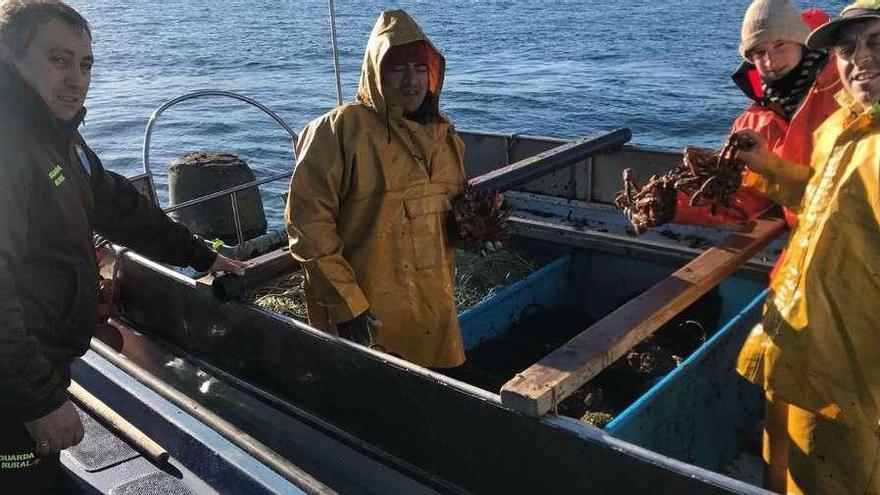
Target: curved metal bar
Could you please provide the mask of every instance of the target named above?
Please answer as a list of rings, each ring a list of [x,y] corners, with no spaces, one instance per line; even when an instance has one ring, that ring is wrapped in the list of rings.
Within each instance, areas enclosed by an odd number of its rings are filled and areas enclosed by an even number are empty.
[[[155,186],[152,173],[149,162],[150,148],[150,144],[153,128],[160,115],[168,108],[181,102],[197,98],[211,96],[219,96],[232,98],[249,104],[261,110],[268,115],[287,131],[290,136],[294,146],[297,139],[297,135],[294,130],[275,113],[271,110],[257,101],[239,94],[227,91],[217,90],[202,90],[180,96],[167,102],[154,111],[149,119],[145,133],[143,145],[143,160],[144,172],[149,176],[150,184],[154,193],[154,197],[158,198],[155,192]]]

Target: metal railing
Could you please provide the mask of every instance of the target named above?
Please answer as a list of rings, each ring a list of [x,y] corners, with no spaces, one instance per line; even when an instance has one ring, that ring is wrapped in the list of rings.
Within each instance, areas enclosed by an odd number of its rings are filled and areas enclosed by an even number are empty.
[[[160,116],[169,108],[184,101],[205,97],[226,97],[238,100],[254,106],[268,115],[280,125],[289,135],[291,139],[291,149],[295,163],[296,158],[295,145],[298,136],[289,125],[270,109],[255,100],[233,92],[218,90],[202,90],[180,96],[167,102],[155,110],[151,115],[146,128],[143,145],[143,175],[147,177],[148,183],[154,202],[159,205],[158,196],[150,163],[150,146],[153,129]],[[186,201],[163,209],[167,213],[191,207],[224,196],[230,196],[237,238],[240,247],[244,241],[238,204],[237,195],[241,191],[267,183],[290,177],[293,171],[278,174],[262,179],[238,185],[213,193]]]

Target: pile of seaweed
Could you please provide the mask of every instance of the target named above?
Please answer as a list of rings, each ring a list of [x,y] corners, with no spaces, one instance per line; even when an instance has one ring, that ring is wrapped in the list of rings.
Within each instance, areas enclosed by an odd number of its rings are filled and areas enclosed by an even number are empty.
[[[522,250],[514,249],[503,249],[492,253],[480,254],[458,249],[455,254],[456,264],[456,282],[454,290],[456,306],[459,312],[466,310],[489,298],[506,287],[527,276],[548,261],[547,257]]]
[[[492,296],[504,288],[527,276],[542,265],[549,261],[551,257],[520,249],[502,249],[492,253],[480,254],[462,250],[455,250],[456,269],[454,294],[457,310],[461,312],[474,306]],[[304,275],[298,271],[275,280],[269,284],[247,294],[245,300],[278,313],[302,320],[308,319],[304,291]]]
[[[272,311],[297,319],[307,321],[307,310],[304,289],[305,278],[301,270],[277,279],[268,285],[250,292],[245,296],[245,300]]]

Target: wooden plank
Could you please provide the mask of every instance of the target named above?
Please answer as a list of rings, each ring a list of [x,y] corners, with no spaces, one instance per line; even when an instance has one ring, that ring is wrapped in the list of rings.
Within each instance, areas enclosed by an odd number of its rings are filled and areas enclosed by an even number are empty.
[[[535,179],[571,165],[589,156],[618,149],[631,139],[631,131],[627,128],[620,128],[597,135],[589,136],[569,142],[533,156],[499,168],[469,180],[469,184],[476,190],[509,190],[529,182]]]
[[[631,300],[529,368],[518,374],[503,386],[500,395],[505,406],[531,416],[540,416],[554,409],[557,404],[662,326],[740,267],[781,232],[785,225],[782,219],[758,219],[748,230],[732,234],[639,296]]]
[[[124,438],[127,442],[154,462],[161,464],[167,462],[170,456],[167,450],[125,419],[112,409],[81,386],[76,381],[71,381],[68,392],[77,403],[91,415],[99,420],[114,433]]]

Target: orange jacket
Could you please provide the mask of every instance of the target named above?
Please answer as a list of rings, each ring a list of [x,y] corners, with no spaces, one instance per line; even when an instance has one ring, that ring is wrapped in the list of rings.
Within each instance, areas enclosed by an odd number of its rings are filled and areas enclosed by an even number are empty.
[[[733,79],[746,95],[755,101],[734,121],[731,132],[747,129],[753,130],[765,138],[770,149],[785,160],[807,166],[812,152],[812,135],[819,125],[839,107],[833,96],[842,88],[837,75],[835,59],[832,55],[790,121],[771,107],[761,106],[758,102],[763,95],[760,79],[756,69],[749,63],[745,63],[733,74]],[[690,207],[689,198],[679,193],[675,223],[706,225],[719,225],[745,223],[757,216],[773,203],[762,194],[751,187],[742,187],[736,194],[730,208],[721,208],[712,216],[708,207]],[[805,23],[814,28],[828,21],[829,17],[821,11],[810,9],[801,14]],[[790,226],[794,226],[795,216],[786,210],[786,218]],[[750,172],[745,171],[744,182]]]

